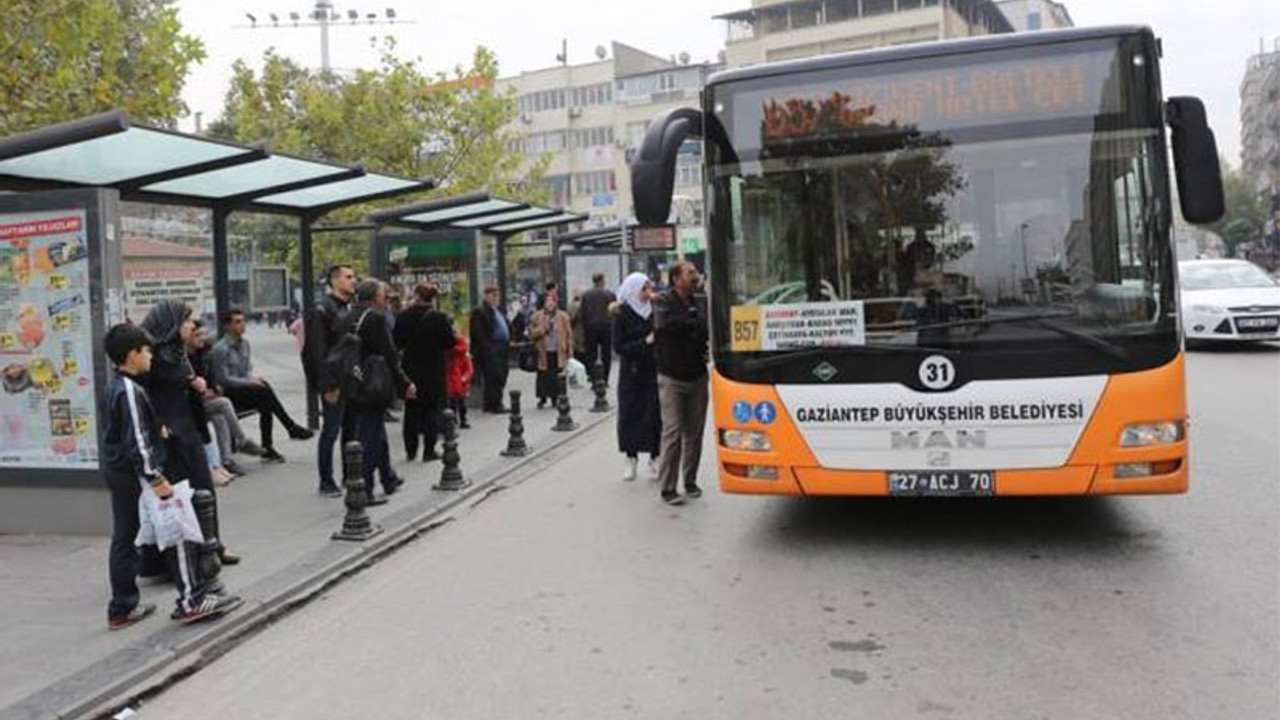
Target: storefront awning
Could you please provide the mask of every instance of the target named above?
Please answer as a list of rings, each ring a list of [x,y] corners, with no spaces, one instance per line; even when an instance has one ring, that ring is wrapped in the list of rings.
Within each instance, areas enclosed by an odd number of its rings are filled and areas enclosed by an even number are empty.
[[[435,183],[370,172],[365,169],[274,153],[262,145],[242,145],[169,130],[132,124],[124,112],[115,111],[0,139],[0,189],[18,191],[80,187],[100,187],[120,190],[122,199],[253,212],[266,212],[315,217],[340,207],[427,190]]]
[[[486,192],[476,192],[463,195],[411,204],[372,213],[368,218],[374,225],[390,225],[421,230],[455,229],[476,230],[498,235],[509,235],[535,229],[565,225],[585,220],[585,216],[555,208],[541,206],[495,197]]]

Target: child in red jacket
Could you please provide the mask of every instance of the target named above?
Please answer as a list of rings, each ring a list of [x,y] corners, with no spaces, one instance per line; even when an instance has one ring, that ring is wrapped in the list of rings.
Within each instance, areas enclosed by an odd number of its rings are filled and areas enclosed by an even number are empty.
[[[468,351],[468,342],[465,337],[457,336],[454,347],[447,352],[446,357],[447,364],[446,387],[449,408],[453,410],[459,420],[459,428],[464,429],[470,428],[467,419],[466,401],[474,374],[473,364]]]

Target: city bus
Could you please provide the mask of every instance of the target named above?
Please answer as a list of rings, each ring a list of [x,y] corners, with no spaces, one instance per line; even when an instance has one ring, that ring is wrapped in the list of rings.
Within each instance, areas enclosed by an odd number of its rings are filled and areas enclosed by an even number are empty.
[[[704,145],[708,314],[712,346],[712,405],[720,486],[726,493],[875,496],[993,496],[1184,493],[1188,487],[1188,418],[1172,227],[1173,181],[1182,213],[1192,223],[1212,222],[1224,213],[1217,146],[1199,99],[1161,95],[1161,43],[1148,27],[1112,27],[1013,34],[906,46],[731,69],[710,77],[698,107],[669,110],[650,124],[631,166],[635,213],[641,226],[668,222],[676,158],[685,141]]]

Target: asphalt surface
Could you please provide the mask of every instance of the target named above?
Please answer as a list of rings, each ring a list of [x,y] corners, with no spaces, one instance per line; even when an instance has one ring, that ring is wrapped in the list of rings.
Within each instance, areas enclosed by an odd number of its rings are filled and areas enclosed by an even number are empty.
[[[723,496],[714,490],[683,508],[661,506],[653,482],[622,483],[610,428],[597,430],[556,466],[512,487],[266,631],[139,708],[142,718],[714,718],[1175,719],[1275,720],[1280,708],[1280,347],[1192,353],[1190,379],[1194,442],[1192,491],[1188,496],[979,502],[773,499]]]

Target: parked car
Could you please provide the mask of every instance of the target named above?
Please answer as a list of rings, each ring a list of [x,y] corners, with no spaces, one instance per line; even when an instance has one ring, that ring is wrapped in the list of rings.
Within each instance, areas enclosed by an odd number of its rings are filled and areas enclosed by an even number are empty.
[[[1280,339],[1280,283],[1259,266],[1244,260],[1193,260],[1180,262],[1178,267],[1181,293],[1181,317],[1187,345],[1216,341],[1263,341]]]

